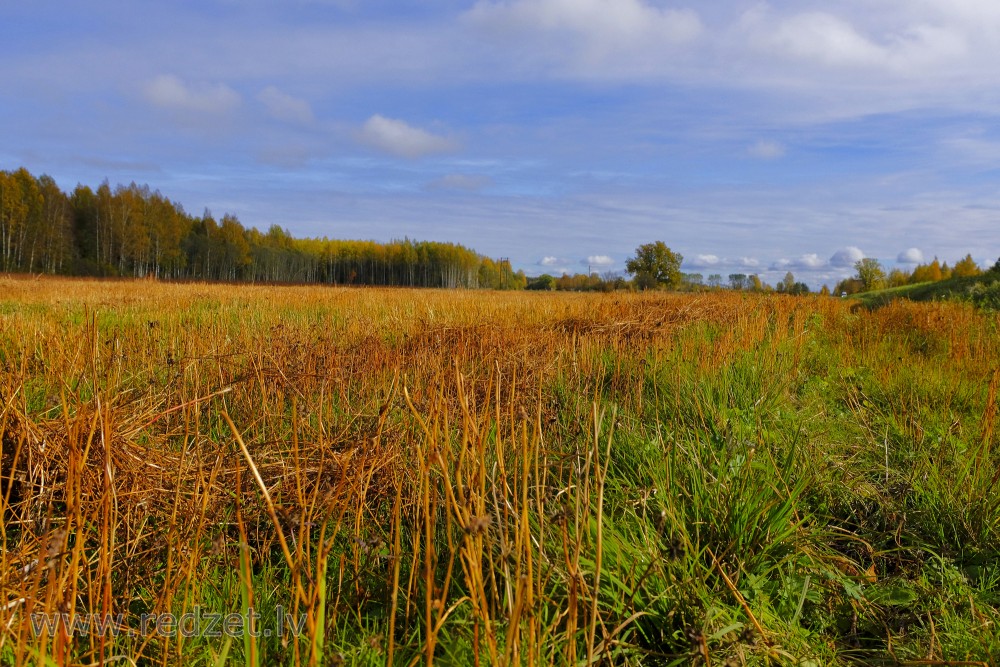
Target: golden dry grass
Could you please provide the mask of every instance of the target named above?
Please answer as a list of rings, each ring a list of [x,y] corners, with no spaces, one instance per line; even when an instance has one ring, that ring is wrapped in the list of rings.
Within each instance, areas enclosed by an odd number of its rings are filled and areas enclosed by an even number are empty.
[[[625,636],[646,611],[624,607],[613,613],[597,591],[631,584],[634,599],[649,575],[627,568],[602,581],[606,493],[615,427],[641,440],[666,427],[688,426],[697,442],[737,432],[718,402],[734,401],[721,374],[753,357],[762,387],[781,377],[780,391],[793,407],[806,405],[802,388],[812,376],[837,376],[837,368],[869,368],[886,387],[910,370],[953,365],[926,388],[975,403],[984,463],[972,485],[985,488],[996,399],[962,398],[958,381],[986,388],[998,363],[996,322],[966,307],[897,303],[871,314],[839,299],[770,297],[744,294],[567,294],[175,284],[0,277],[0,410],[3,554],[0,558],[0,661],[88,664],[118,657],[162,665],[217,655],[220,646],[193,639],[157,636],[35,636],[29,620],[34,612],[125,613],[123,624],[134,630],[140,612],[186,611],[211,600],[231,611],[239,595],[257,609],[278,603],[307,614],[308,642],[247,640],[242,660],[316,665],[344,652],[343,637],[369,635],[371,653],[383,660],[431,662],[461,644],[490,664],[559,664],[624,658]],[[876,441],[885,422],[872,416],[873,399],[859,382],[841,381],[846,409]],[[931,428],[920,410],[931,399],[915,389],[892,405],[909,437]],[[707,577],[742,567],[725,544],[705,544]],[[855,547],[828,559],[844,572],[865,570]],[[764,449],[767,433],[759,415],[747,422]],[[693,638],[694,653],[709,661],[709,640]],[[778,641],[753,654],[781,656]],[[973,429],[973,422],[959,416],[958,428]],[[838,435],[817,430],[818,441]]]

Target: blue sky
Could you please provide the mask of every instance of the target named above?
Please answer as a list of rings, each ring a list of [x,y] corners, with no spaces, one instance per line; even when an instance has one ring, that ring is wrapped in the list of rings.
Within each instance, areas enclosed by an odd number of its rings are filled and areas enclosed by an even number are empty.
[[[0,5],[0,168],[51,174],[67,191],[79,184],[146,182],[192,212],[235,213],[245,224],[265,228],[276,222],[296,235],[385,240],[405,237],[460,242],[532,273],[620,269],[638,244],[660,239],[685,256],[685,269],[705,273],[757,272],[772,283],[789,271],[813,286],[848,275],[857,257],[876,257],[889,267],[936,255],[950,263],[970,252],[983,265],[1000,257],[1000,8],[996,0],[857,0],[687,3],[650,0],[216,0],[157,2],[134,0],[35,1]]]

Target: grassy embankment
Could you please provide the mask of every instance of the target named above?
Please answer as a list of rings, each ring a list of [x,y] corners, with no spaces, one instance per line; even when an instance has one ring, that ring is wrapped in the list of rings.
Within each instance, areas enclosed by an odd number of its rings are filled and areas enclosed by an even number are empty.
[[[990,271],[978,276],[955,278],[933,282],[927,282],[862,293],[852,296],[869,307],[880,307],[899,298],[926,302],[943,301],[971,303],[978,307],[996,312],[1000,310],[1000,272]]]
[[[0,511],[0,664],[91,664],[114,660],[144,664],[595,664],[985,664],[1000,653],[1000,461],[996,433],[1000,356],[997,318],[961,305],[896,302],[870,313],[850,300],[743,295],[590,295],[240,287],[0,279]],[[186,637],[167,626],[139,632],[143,613],[245,612],[254,608],[261,636]],[[32,614],[123,614],[120,634],[33,632]],[[304,624],[301,637],[271,635],[277,607]]]

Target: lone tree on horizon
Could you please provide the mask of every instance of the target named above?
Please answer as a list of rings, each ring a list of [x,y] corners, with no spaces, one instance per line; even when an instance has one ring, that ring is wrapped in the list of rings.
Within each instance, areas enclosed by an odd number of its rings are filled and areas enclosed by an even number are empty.
[[[644,244],[636,248],[635,257],[626,260],[626,269],[629,274],[635,276],[637,286],[641,289],[649,289],[661,286],[669,288],[676,287],[680,284],[682,276],[680,269],[684,257],[680,254],[674,252],[661,241]]]
[[[855,268],[857,272],[855,279],[860,282],[862,288],[861,291],[866,292],[883,288],[886,280],[886,275],[879,261],[873,258],[864,258],[855,263]]]

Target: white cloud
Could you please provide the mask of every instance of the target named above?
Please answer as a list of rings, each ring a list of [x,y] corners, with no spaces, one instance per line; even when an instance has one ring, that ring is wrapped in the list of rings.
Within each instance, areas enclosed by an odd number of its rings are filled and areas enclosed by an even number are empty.
[[[171,110],[202,113],[224,113],[238,106],[241,102],[241,96],[231,88],[222,83],[212,84],[203,83],[197,84],[187,84],[175,75],[160,75],[147,84],[144,91],[147,101],[158,107]]]
[[[865,257],[864,251],[854,246],[849,246],[835,252],[831,257],[829,261],[830,265],[839,268],[849,268],[853,267],[855,263],[859,261]]]
[[[271,117],[282,121],[303,124],[308,124],[314,121],[314,114],[308,102],[285,93],[274,86],[267,86],[257,96],[257,100],[262,103]]]
[[[780,17],[765,6],[746,13],[742,22],[743,28],[749,28],[751,44],[797,63],[814,63],[827,68],[874,69],[899,75],[916,76],[927,73],[928,68],[940,68],[960,62],[969,55],[968,32],[925,12],[899,11],[895,20],[887,21],[877,12],[849,17],[843,8],[826,11],[809,11]]]
[[[456,173],[454,174],[448,174],[428,184],[428,188],[434,190],[459,190],[472,192],[478,191],[493,184],[493,180],[489,177],[484,175],[464,174]]]
[[[851,24],[836,16],[823,12],[807,12],[781,20],[769,39],[770,46],[793,57],[816,60],[829,65],[868,65],[877,64],[883,57],[882,50],[857,32]]]
[[[897,263],[901,264],[916,265],[924,262],[924,256],[921,250],[917,248],[910,248],[899,253],[897,257]]]
[[[591,255],[580,261],[580,263],[595,269],[606,268],[613,266],[615,264],[615,260],[606,255]]]
[[[743,268],[755,268],[759,267],[760,263],[758,259],[751,257],[742,257],[735,263],[739,266]]]
[[[537,262],[539,266],[550,267],[554,267],[564,263],[562,260],[554,256],[546,256]]]
[[[392,155],[414,159],[434,154],[453,152],[458,149],[458,143],[449,138],[433,134],[425,130],[410,125],[403,121],[387,118],[377,114],[369,118],[361,129],[360,138],[366,144]]]
[[[721,262],[720,258],[716,255],[712,254],[697,254],[693,260],[690,260],[684,263],[693,268],[707,268],[719,265]]]
[[[702,24],[697,14],[690,10],[660,9],[642,0],[509,0],[500,2],[481,0],[467,14],[468,20],[510,31],[534,30],[570,32],[582,37],[592,44],[607,47],[631,46],[637,40],[658,40],[674,43],[688,42],[702,33]]]
[[[794,264],[797,268],[806,269],[818,269],[827,266],[827,262],[823,260],[815,253],[809,253],[801,256],[799,259],[795,260]]]
[[[760,140],[748,148],[750,155],[763,159],[775,159],[784,156],[786,151],[784,145],[778,142],[765,140]]]
[[[782,258],[772,263],[769,268],[771,270],[783,270],[792,269],[806,271],[815,271],[824,269],[829,267],[828,262],[822,259],[815,253],[807,253],[795,259]]]
[[[687,9],[661,8],[646,0],[479,0],[463,17],[463,23],[490,41],[503,66],[533,78],[543,73],[587,79],[631,79],[662,75],[663,71],[676,68],[676,56],[683,53],[703,35],[704,28],[697,12]]]

